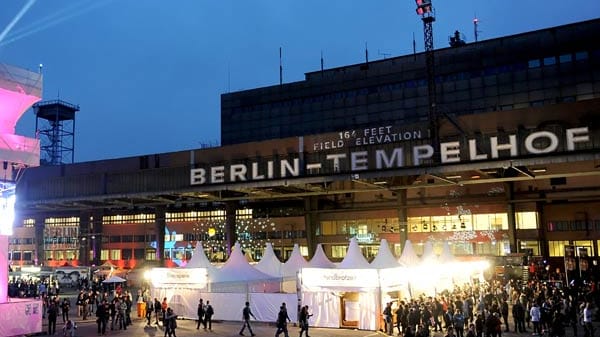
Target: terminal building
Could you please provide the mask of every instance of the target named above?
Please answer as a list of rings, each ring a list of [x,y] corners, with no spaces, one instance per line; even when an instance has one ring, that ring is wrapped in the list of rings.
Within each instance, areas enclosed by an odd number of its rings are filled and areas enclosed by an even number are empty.
[[[239,241],[249,255],[258,259],[268,241],[284,261],[296,243],[310,257],[319,243],[332,260],[343,258],[350,238],[356,237],[366,258],[376,255],[380,240],[385,238],[398,256],[408,239],[419,252],[428,240],[438,249],[448,240],[455,256],[509,256],[520,253],[562,260],[566,247],[579,247],[577,251],[596,258],[600,250],[600,39],[600,20],[594,20],[435,50],[436,115],[430,115],[425,52],[306,73],[305,80],[221,95],[221,146],[217,147],[26,169],[17,186],[17,219],[9,253],[13,264],[99,264],[108,260],[122,267],[134,267],[142,261],[155,260],[168,265],[187,261],[199,240],[213,261],[224,260],[235,241]]]

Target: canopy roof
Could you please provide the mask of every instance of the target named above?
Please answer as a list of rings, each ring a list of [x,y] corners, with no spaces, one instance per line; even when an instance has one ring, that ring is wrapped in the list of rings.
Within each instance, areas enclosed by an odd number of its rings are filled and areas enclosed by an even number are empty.
[[[378,252],[374,260],[370,263],[371,268],[381,269],[398,267],[399,264],[396,258],[391,251],[388,243],[386,239],[381,239],[381,240]]]
[[[281,271],[282,264],[275,254],[271,243],[266,243],[266,246],[263,255],[261,259],[254,267],[258,270],[264,273],[272,276],[281,277],[282,275],[282,269]]]
[[[277,278],[260,271],[250,265],[242,251],[240,244],[236,242],[229,258],[221,268],[216,270],[211,277],[211,282],[242,282],[258,280],[262,280],[277,279]]]
[[[210,262],[205,253],[202,242],[198,241],[193,253],[192,257],[185,266],[185,268],[206,268],[209,275],[211,275],[217,268]]]
[[[101,282],[104,283],[119,283],[126,282],[127,280],[115,275],[114,275],[109,278]]]
[[[281,269],[283,277],[292,277],[296,275],[298,271],[302,268],[308,267],[309,265],[305,258],[301,255],[300,250],[298,244],[294,244],[294,247],[292,253],[287,261],[282,265]]]
[[[413,247],[411,240],[407,240],[404,247],[402,254],[398,261],[401,265],[408,266],[415,266],[419,264],[420,263],[420,259],[416,254]]]
[[[341,269],[363,269],[370,268],[370,265],[362,253],[362,252],[355,237],[350,239],[350,243],[348,249],[344,258],[341,263],[339,263],[337,267]]]
[[[310,261],[308,266],[314,268],[336,268],[336,265],[328,259],[324,252],[321,244],[318,244],[313,257]]]

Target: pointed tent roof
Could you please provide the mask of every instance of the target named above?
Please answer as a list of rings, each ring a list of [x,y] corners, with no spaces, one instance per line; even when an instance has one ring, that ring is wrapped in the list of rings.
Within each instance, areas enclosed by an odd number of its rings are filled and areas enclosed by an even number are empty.
[[[282,277],[282,272],[281,270],[282,264],[277,257],[274,252],[273,247],[271,243],[267,243],[261,259],[254,267],[258,270],[266,274],[277,277]]]
[[[427,241],[424,246],[424,251],[421,257],[421,263],[432,263],[437,262],[437,257],[434,252],[433,248],[433,244],[431,241]]]
[[[185,266],[185,268],[206,268],[209,275],[216,269],[208,259],[203,248],[203,245],[201,241],[198,241],[192,255],[192,257]]]
[[[291,277],[295,276],[298,271],[302,268],[308,267],[309,265],[305,258],[301,255],[300,250],[298,244],[294,244],[294,247],[292,253],[287,261],[283,264],[281,268],[281,272],[283,277]]]
[[[109,278],[101,282],[104,283],[117,283],[126,282],[127,280],[115,275],[114,275]]]
[[[310,261],[308,267],[317,268],[336,268],[336,265],[328,259],[324,252],[321,244],[318,244],[316,249],[314,255]]]
[[[386,239],[381,239],[381,240],[378,252],[375,258],[370,264],[371,268],[375,268],[379,269],[399,267],[398,261],[391,251]]]
[[[449,243],[448,241],[445,241],[442,248],[442,251],[438,259],[439,264],[440,263],[448,263],[455,262],[455,258],[453,254],[451,253]]]
[[[243,282],[257,280],[263,280],[276,279],[276,277],[271,276],[256,269],[249,264],[241,249],[240,244],[236,242],[229,258],[221,268],[216,270],[211,279],[212,282]]]
[[[415,252],[411,241],[407,240],[404,247],[402,254],[398,261],[401,265],[408,266],[414,266],[418,264],[419,264],[420,260],[418,256],[417,256]]]
[[[337,267],[343,269],[363,269],[370,268],[370,265],[362,253],[362,252],[355,237],[350,239],[350,243],[348,249],[344,258]]]

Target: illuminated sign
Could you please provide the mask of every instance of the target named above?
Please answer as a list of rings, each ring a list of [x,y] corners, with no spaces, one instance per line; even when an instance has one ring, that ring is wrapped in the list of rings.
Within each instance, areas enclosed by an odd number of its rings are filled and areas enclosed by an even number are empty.
[[[15,216],[15,203],[16,199],[15,190],[15,185],[12,183],[0,183],[0,235],[5,235],[9,236],[13,234],[13,224]]]
[[[153,268],[148,275],[149,280],[156,288],[167,287],[174,287],[194,289],[201,289],[206,287],[208,281],[206,268],[188,268],[184,269],[168,268]]]
[[[350,287],[371,288],[375,288],[379,286],[378,274],[376,270],[366,269],[339,269],[317,268],[303,268],[301,271],[302,281],[302,285],[306,287]]]
[[[289,154],[288,158],[277,160],[249,161],[213,166],[194,168],[190,170],[190,185],[202,185],[293,178],[303,176],[346,173],[358,174],[363,171],[368,171],[414,167],[430,164],[436,151],[439,156],[440,164],[449,164],[510,158],[528,155],[540,155],[573,151],[583,148],[589,148],[590,137],[588,127],[569,128],[559,134],[551,131],[534,131],[525,135],[509,134],[503,137],[493,136],[477,139],[468,139],[464,141],[452,141],[440,143],[438,148],[434,149],[433,145],[420,142],[398,143],[385,144],[384,138],[374,138],[375,145],[366,147],[347,149],[343,152],[333,152],[338,147],[329,147],[333,150],[323,153],[317,152],[303,153],[301,158],[300,154]],[[386,127],[367,129],[371,133],[384,133],[382,137],[389,131]]]

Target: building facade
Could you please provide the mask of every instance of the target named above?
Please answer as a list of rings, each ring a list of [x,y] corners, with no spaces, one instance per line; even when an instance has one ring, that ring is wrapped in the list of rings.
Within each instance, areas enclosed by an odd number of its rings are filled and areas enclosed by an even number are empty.
[[[600,245],[600,63],[600,42],[593,37],[600,28],[600,20],[594,20],[435,51],[438,131],[431,134],[424,54],[410,55],[305,74],[305,81],[222,95],[222,143],[221,147],[28,169],[17,186],[19,216],[11,249],[12,263],[78,264],[89,265],[109,260],[133,268],[141,261],[155,260],[176,263],[188,260],[197,241],[202,241],[211,260],[224,260],[236,240],[257,259],[268,241],[284,260],[296,242],[309,257],[320,243],[333,260],[344,257],[349,238],[356,236],[367,258],[376,255],[380,240],[385,238],[398,256],[407,239],[420,251],[426,241],[432,241],[436,250],[449,240],[454,254],[462,256],[504,256],[521,253],[551,258],[564,256],[565,246],[579,246],[591,256],[598,256]]]

